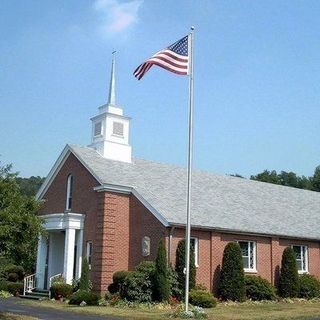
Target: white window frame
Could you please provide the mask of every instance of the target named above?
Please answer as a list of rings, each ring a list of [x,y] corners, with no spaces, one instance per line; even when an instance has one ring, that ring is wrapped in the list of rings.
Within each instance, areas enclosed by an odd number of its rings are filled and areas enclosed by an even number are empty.
[[[242,242],[247,242],[248,244],[248,254],[249,254],[247,258],[249,259],[249,268],[244,268],[244,271],[248,273],[257,273],[257,251],[256,246],[257,248],[256,241],[248,240],[237,240],[236,242],[240,245],[239,243]],[[253,266],[251,269],[250,264],[250,255],[251,249],[250,251],[251,244],[253,247]],[[241,257],[244,258],[244,256]]]
[[[301,261],[301,266],[303,267],[304,263],[305,265],[305,270],[301,269],[300,271],[298,268],[298,273],[301,274],[308,273],[309,271],[308,251],[308,247],[307,245],[295,244],[291,244],[290,246],[293,250],[293,247],[300,247],[301,259],[297,259],[296,257],[296,261]],[[305,259],[305,264],[304,262],[303,264],[303,259]]]
[[[66,202],[66,210],[71,210],[72,205],[73,191],[73,177],[70,173],[67,178],[67,185]]]
[[[86,256],[89,267],[89,270],[91,270],[92,259],[93,245],[92,241],[87,241],[86,246]]]
[[[195,266],[198,267],[199,267],[199,239],[196,237],[190,237],[190,240],[194,240],[194,246],[195,262]]]

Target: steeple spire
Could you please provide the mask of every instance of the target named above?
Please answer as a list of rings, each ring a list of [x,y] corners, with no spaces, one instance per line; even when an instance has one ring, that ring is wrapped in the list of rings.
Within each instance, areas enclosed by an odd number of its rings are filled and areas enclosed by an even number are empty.
[[[108,101],[108,105],[116,106],[116,96],[115,79],[115,55],[116,51],[113,51],[112,54],[112,61],[111,74],[109,90]]]

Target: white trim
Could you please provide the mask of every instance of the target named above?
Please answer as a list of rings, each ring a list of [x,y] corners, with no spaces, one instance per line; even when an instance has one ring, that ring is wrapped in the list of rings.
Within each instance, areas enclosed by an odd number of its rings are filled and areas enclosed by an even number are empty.
[[[195,242],[194,248],[195,258],[195,266],[198,267],[199,267],[199,238],[197,237],[192,236],[191,235],[190,240],[194,240]]]
[[[69,174],[67,178],[67,187],[66,200],[66,204],[65,209],[67,210],[71,210],[72,205],[73,183],[73,178],[72,174]],[[69,201],[71,197],[71,205],[69,205]]]
[[[239,244],[239,242],[247,242],[248,244],[248,250],[249,268],[244,268],[244,272],[249,273],[257,273],[257,251],[256,247],[257,247],[256,241],[250,240],[245,240],[240,239],[235,241]],[[253,245],[253,268],[250,268],[250,250],[251,242]]]
[[[83,229],[84,223],[85,215],[76,213],[59,213],[55,214],[51,214],[39,216],[44,219],[44,228],[47,230],[61,230],[69,228],[76,229]]]
[[[303,260],[305,257],[305,266],[306,266],[305,270],[301,269],[300,271],[298,268],[298,273],[301,274],[309,273],[309,266],[308,251],[309,253],[308,247],[307,245],[299,244],[292,244],[289,246],[293,249],[294,245],[296,247],[300,247],[300,253],[302,258],[300,259],[302,268],[303,266]],[[298,260],[297,258],[296,261]]]

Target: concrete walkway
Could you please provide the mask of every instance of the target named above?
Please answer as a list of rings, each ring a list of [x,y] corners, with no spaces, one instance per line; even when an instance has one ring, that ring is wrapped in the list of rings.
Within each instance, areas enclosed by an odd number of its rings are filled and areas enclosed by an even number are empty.
[[[71,312],[59,310],[43,307],[35,306],[27,304],[22,304],[23,301],[19,298],[12,297],[7,299],[0,299],[0,312],[7,312],[20,315],[31,316],[43,320],[66,320],[64,319],[73,320],[119,320],[124,318],[117,318],[119,317],[108,316],[90,315],[81,313]]]

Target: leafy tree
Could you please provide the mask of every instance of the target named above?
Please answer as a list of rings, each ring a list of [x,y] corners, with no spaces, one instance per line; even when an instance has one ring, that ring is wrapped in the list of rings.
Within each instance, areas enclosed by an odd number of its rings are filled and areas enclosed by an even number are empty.
[[[185,290],[185,275],[184,271],[185,267],[185,255],[186,257],[185,248],[185,240],[180,240],[177,247],[176,254],[176,262],[175,269],[178,275],[179,288],[184,292]],[[195,288],[196,282],[196,276],[195,257],[195,253],[193,245],[190,245],[190,253],[189,282],[189,286],[190,290]]]
[[[279,181],[279,179],[276,171],[274,170],[271,171],[265,170],[263,172],[258,174],[255,176],[251,176],[250,179],[253,180],[257,180],[262,182],[266,182],[276,184],[280,184]]]
[[[16,181],[17,174],[12,172],[12,165],[0,166],[0,255],[11,260],[14,264],[23,266],[27,273],[34,270],[36,258],[38,238],[39,234],[44,232],[42,225],[42,220],[36,213],[41,206],[34,198],[23,196]]]
[[[20,188],[21,194],[26,196],[29,197],[35,196],[38,190],[39,190],[45,179],[45,178],[39,176],[35,177],[36,176],[30,176],[32,177],[28,178],[17,177],[16,180]]]
[[[155,264],[154,285],[154,297],[156,301],[167,301],[169,297],[170,293],[170,289],[169,276],[167,264],[167,258],[165,244],[163,239],[161,239],[158,246],[158,250]]]
[[[245,279],[243,267],[242,255],[241,250],[239,244],[234,242],[229,242],[226,246],[224,250],[223,259],[220,278],[219,290],[219,294],[223,300],[243,301],[245,298]]]
[[[316,191],[320,192],[320,166],[317,166],[314,172],[314,174],[312,178],[312,188],[315,192]]]
[[[79,289],[85,291],[90,291],[90,287],[89,270],[89,265],[86,257],[84,257],[82,263],[81,275],[79,283]]]
[[[281,266],[279,282],[279,295],[282,297],[297,297],[299,293],[299,277],[296,265],[296,258],[293,248],[288,247],[283,251]]]

